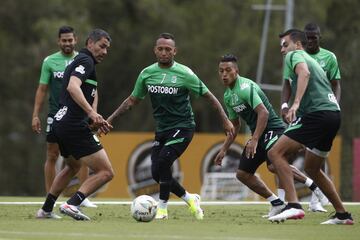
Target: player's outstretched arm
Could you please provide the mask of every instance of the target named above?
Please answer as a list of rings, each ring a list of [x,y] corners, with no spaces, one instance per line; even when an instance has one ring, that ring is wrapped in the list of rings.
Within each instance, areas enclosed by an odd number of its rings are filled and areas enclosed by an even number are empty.
[[[286,116],[288,112],[289,108],[288,103],[290,99],[291,95],[291,88],[289,80],[285,79],[284,81],[282,90],[281,95],[281,104],[282,102],[281,109],[281,114],[283,121],[289,124],[290,123],[286,121]]]
[[[269,113],[263,103],[261,103],[253,110],[255,111],[257,115],[257,119],[256,126],[254,133],[253,133],[251,138],[248,142],[245,149],[247,158],[254,158],[254,156],[255,156],[259,138],[260,138],[266,128],[268,120]]]
[[[212,105],[217,111],[223,123],[223,126],[226,133],[226,135],[231,135],[232,137],[235,135],[235,131],[234,127],[232,123],[228,118],[222,106],[216,97],[209,91],[203,95],[205,98],[209,100]]]
[[[289,123],[296,119],[296,112],[298,109],[300,105],[300,103],[307,87],[310,76],[310,72],[306,63],[305,62],[301,62],[296,65],[295,70],[296,75],[297,73],[298,78],[297,87],[295,96],[294,101],[287,114],[286,119]]]
[[[226,154],[229,148],[234,141],[240,128],[240,122],[238,118],[231,121],[235,129],[235,134],[233,135],[228,134],[219,152],[215,157],[214,162],[217,165],[221,165],[222,161],[222,160]]]
[[[129,110],[131,110],[132,107],[138,104],[141,100],[131,95],[123,101],[120,105],[107,119],[107,121],[111,124],[114,119],[118,116],[123,114]]]

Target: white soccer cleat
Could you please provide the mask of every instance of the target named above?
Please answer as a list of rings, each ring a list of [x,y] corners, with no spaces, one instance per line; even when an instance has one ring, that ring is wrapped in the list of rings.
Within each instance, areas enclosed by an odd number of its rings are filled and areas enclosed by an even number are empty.
[[[36,214],[36,218],[39,219],[61,219],[62,217],[52,212],[46,212],[42,209],[39,209]]]
[[[306,213],[302,210],[304,209],[293,208],[289,208],[282,211],[282,212],[274,216],[268,218],[271,222],[275,222],[280,223],[278,222],[283,222],[286,220],[291,219],[295,220],[304,218],[305,214]]]
[[[352,218],[350,213],[347,213],[347,215],[344,219],[340,219],[338,215],[337,214],[333,215],[330,219],[326,221],[321,223],[321,224],[326,225],[326,224],[331,225],[353,225],[354,223],[354,222]]]
[[[264,218],[268,218],[276,215],[280,213],[281,213],[282,209],[284,209],[286,206],[285,202],[284,204],[276,206],[271,206],[268,214],[266,215],[261,216]]]
[[[96,207],[98,206],[93,203],[87,198],[86,198],[81,202],[80,207],[81,207],[96,208],[98,208]]]
[[[318,187],[313,191],[312,196],[312,200],[313,198],[314,197],[316,197],[321,204],[323,206],[329,204],[329,200],[327,198],[319,188]],[[314,194],[315,196],[313,196]]]
[[[70,205],[65,202],[60,207],[60,212],[73,218],[76,220],[90,220],[90,218],[81,212],[76,206],[72,205]]]
[[[191,197],[189,201],[188,202],[190,212],[194,215],[197,220],[202,220],[204,216],[204,213],[200,206],[201,198],[198,194],[191,194]]]
[[[323,207],[319,201],[312,201],[309,203],[309,207],[308,210],[314,212],[327,212],[327,210]]]

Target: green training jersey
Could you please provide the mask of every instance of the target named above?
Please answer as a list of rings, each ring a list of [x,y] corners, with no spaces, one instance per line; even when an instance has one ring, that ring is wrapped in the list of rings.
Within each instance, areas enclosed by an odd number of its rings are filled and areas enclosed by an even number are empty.
[[[284,128],[284,125],[282,121],[275,112],[273,108],[265,94],[256,83],[249,79],[239,76],[238,76],[232,89],[229,86],[226,90],[224,94],[224,101],[230,120],[236,119],[240,116],[247,124],[250,128],[252,133],[255,131],[257,122],[257,114],[254,110],[259,104],[263,103],[269,114],[266,130]]]
[[[66,66],[70,64],[73,60],[73,58],[77,55],[77,51],[71,56],[65,56],[59,51],[45,58],[42,65],[41,73],[39,83],[48,85],[49,89],[49,114],[55,115],[59,108],[59,96],[63,77]]]
[[[340,80],[341,78],[340,71],[338,65],[337,59],[335,55],[335,54],[328,50],[321,48],[320,48],[319,52],[315,54],[308,54],[317,61],[325,72],[327,77],[329,81],[332,80]]]
[[[194,115],[191,106],[189,93],[192,92],[198,96],[202,96],[209,91],[205,85],[190,68],[181,64],[174,62],[170,68],[160,68],[156,62],[143,70],[139,75],[136,81],[134,89],[131,95],[142,100],[149,93],[153,109],[153,114],[156,124],[156,131],[159,132],[175,128],[195,128]]]
[[[284,71],[283,73],[284,79],[290,81],[291,88],[292,92],[292,96],[296,96],[297,83],[298,77],[295,72],[295,68],[297,64],[302,63],[306,63],[310,72],[310,76],[307,87],[302,98],[297,114],[299,117],[307,113],[318,111],[328,110],[333,111],[339,111],[340,109],[339,105],[332,91],[331,87],[324,71],[318,63],[303,50],[296,50],[290,52],[286,54],[285,59]]]

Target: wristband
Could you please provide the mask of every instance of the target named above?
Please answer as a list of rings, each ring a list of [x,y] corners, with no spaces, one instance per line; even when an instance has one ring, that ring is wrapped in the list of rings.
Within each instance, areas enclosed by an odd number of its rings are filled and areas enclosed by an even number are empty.
[[[281,110],[286,109],[284,108],[289,108],[288,104],[286,102],[281,105]]]

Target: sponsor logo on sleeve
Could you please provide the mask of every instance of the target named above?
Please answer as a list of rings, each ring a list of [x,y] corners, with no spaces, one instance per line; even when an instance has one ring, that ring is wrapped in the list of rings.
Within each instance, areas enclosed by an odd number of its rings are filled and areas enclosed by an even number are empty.
[[[79,66],[75,68],[75,71],[80,73],[81,74],[85,74],[85,67],[81,65],[79,65]]]

